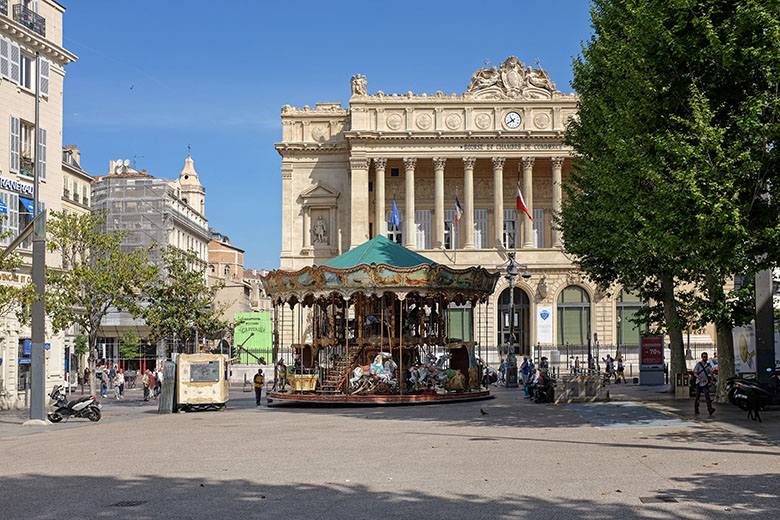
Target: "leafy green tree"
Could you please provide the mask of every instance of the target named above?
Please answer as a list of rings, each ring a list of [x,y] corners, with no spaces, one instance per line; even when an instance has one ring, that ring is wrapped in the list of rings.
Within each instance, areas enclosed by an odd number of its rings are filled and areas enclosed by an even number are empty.
[[[688,322],[713,322],[717,325],[721,382],[733,372],[732,324],[744,321],[750,313],[745,291],[728,293],[723,288],[729,278],[738,273],[749,274],[777,260],[779,183],[769,182],[778,162],[778,70],[780,42],[776,0],[751,0],[739,3],[714,0],[594,0],[591,12],[594,34],[574,63],[574,87],[581,95],[578,119],[570,123],[566,139],[577,151],[575,170],[565,187],[567,196],[558,222],[562,229],[567,251],[574,254],[581,269],[603,288],[616,283],[636,291],[651,303],[647,313],[668,332],[672,348],[671,373],[684,371],[682,330]]]
[[[129,329],[123,333],[120,339],[120,346],[119,344],[120,355],[126,359],[134,359],[140,357],[141,353],[139,352],[141,341],[139,336],[135,330]]]
[[[90,372],[94,375],[97,356],[97,345],[98,331],[102,320],[111,309],[131,312],[135,315],[140,314],[139,297],[144,287],[153,277],[158,269],[148,263],[149,250],[144,248],[128,253],[120,249],[123,234],[102,234],[99,229],[105,220],[103,216],[95,214],[78,215],[53,212],[47,224],[48,230],[47,246],[50,251],[62,253],[64,269],[49,269],[47,273],[46,309],[51,318],[53,327],[57,331],[63,330],[74,324],[80,325],[88,338],[89,355],[88,359]],[[94,378],[90,378],[90,395],[95,395]]]
[[[87,354],[89,351],[88,339],[85,335],[80,335],[75,338],[74,342],[75,348],[75,352],[79,355]]]
[[[14,312],[18,320],[22,323],[28,323],[30,315],[29,307],[32,302],[36,298],[34,293],[35,287],[32,283],[0,283],[0,316],[4,316]],[[22,258],[17,254],[12,252],[7,255],[4,254],[5,246],[0,246],[0,271],[11,273],[16,273],[22,264]],[[6,239],[10,237],[10,232],[4,232],[0,231],[0,239]],[[0,214],[0,225],[7,215]]]
[[[209,287],[206,282],[205,266],[199,267],[197,263],[197,256],[193,251],[186,252],[173,248],[168,248],[163,252],[162,257],[164,266],[156,280],[150,285],[146,293],[148,304],[144,312],[145,321],[150,330],[150,337],[155,340],[162,338],[174,338],[174,348],[178,348],[178,342],[186,343],[195,338],[197,332],[200,336],[215,337],[222,330],[227,328],[228,324],[220,319],[220,312],[215,306],[215,297],[220,285]]]

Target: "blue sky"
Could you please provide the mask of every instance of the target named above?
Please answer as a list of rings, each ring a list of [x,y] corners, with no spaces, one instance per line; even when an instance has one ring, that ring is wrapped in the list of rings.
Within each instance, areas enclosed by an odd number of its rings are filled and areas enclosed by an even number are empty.
[[[127,1],[65,0],[64,46],[80,58],[66,69],[63,144],[77,144],[82,151],[82,166],[93,175],[106,174],[110,158],[135,159],[135,167],[158,177],[175,178],[183,167],[188,145],[206,193],[206,215],[214,229],[229,236],[233,244],[245,250],[245,266],[272,269],[279,266],[281,223],[281,160],[273,145],[281,139],[280,108],[286,104],[300,107],[328,100],[348,105],[351,75],[358,73],[368,76],[368,92],[463,93],[473,72],[487,59],[494,66],[513,54],[530,65],[538,58],[560,90],[570,93],[571,61],[590,34],[588,2],[579,0],[462,2],[415,1],[361,2],[146,0]]]

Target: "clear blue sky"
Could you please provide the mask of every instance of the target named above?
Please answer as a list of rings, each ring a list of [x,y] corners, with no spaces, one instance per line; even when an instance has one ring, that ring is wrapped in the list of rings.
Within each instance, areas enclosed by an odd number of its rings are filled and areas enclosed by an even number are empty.
[[[463,2],[453,1],[427,1],[361,2],[146,0],[111,2],[104,0],[63,1],[67,9],[64,18],[64,46],[80,58],[66,69],[63,144],[77,144],[82,151],[82,166],[93,175],[106,174],[110,158],[136,159],[136,167],[158,177],[175,178],[183,167],[188,143],[206,194],[206,215],[212,227],[230,237],[232,244],[246,250],[245,266],[271,269],[279,266],[281,223],[281,160],[273,145],[281,139],[280,108],[286,104],[300,107],[322,101],[339,101],[346,107],[350,94],[349,78],[358,72],[367,76],[369,92],[462,93],[485,58],[495,66],[512,54],[531,65],[537,57],[561,91],[571,92],[571,61],[591,33],[588,2],[579,0]]]

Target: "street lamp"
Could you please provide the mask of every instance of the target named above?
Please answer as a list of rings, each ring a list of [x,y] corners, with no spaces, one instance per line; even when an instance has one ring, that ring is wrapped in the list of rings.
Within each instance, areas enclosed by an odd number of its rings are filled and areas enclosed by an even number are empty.
[[[506,365],[506,387],[517,387],[517,363],[515,355],[515,346],[514,325],[515,317],[514,294],[514,285],[515,279],[519,272],[519,268],[523,268],[522,279],[531,279],[531,275],[526,264],[518,264],[515,260],[515,252],[507,252],[509,263],[505,266],[497,266],[498,269],[506,268],[506,273],[505,278],[509,281],[510,293],[510,323],[509,327],[510,347],[507,352]]]

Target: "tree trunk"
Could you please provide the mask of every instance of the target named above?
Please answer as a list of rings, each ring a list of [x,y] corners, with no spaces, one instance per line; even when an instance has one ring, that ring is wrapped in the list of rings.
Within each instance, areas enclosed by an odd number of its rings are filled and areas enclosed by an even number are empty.
[[[677,373],[687,372],[683,340],[682,330],[674,292],[675,288],[675,283],[673,277],[669,274],[663,274],[660,278],[663,297],[663,309],[667,332],[669,336],[671,356],[669,368],[669,377],[673,392],[674,391]]]
[[[96,380],[96,370],[97,348],[96,350],[97,337],[93,337],[91,334],[88,336],[89,340],[89,351],[88,364],[90,372],[90,377],[89,390],[91,398],[96,396],[96,390],[95,386]]]
[[[732,323],[728,316],[723,316],[719,314],[715,321],[717,338],[718,380],[715,401],[721,403],[727,402],[726,382],[728,378],[733,377],[735,372],[734,351],[732,328]],[[708,294],[708,298],[715,308],[721,307],[726,305],[723,285],[714,275],[707,273],[706,277]]]

